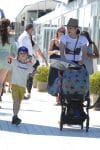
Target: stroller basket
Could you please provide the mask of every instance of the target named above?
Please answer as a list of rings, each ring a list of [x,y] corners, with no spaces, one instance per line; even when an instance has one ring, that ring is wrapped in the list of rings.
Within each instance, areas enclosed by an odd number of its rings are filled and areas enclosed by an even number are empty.
[[[61,105],[64,105],[69,102],[79,102],[83,103],[85,99],[84,95],[75,93],[73,94],[61,95],[63,94],[60,95],[61,99]]]

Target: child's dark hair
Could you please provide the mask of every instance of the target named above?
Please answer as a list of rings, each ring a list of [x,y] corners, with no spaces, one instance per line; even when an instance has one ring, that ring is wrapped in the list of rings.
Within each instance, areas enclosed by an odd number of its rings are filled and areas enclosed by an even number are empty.
[[[65,36],[66,29],[65,31],[65,26],[61,26],[57,29],[56,34],[56,38],[58,38],[58,33],[60,32],[64,34]]]
[[[3,47],[7,42],[9,45],[9,39],[8,26],[10,26],[10,20],[8,19],[2,19],[0,22],[0,32],[1,40]]]

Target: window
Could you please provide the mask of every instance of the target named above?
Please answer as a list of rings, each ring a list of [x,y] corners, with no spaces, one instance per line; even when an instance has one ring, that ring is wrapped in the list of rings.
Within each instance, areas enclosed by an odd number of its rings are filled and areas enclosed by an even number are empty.
[[[74,0],[68,0],[68,4],[69,3],[73,1],[76,1]]]

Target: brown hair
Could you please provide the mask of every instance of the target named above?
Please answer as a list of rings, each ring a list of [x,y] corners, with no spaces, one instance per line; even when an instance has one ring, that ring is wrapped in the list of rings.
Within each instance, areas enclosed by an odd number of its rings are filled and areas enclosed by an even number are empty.
[[[9,25],[10,27],[10,20],[8,19],[2,19],[0,22],[0,31],[1,41],[3,46],[7,43],[9,43],[8,36],[9,38],[8,27]]]
[[[60,32],[64,34],[65,35],[66,30],[64,26],[61,26],[57,29],[56,34],[56,39],[58,36],[59,31]]]
[[[27,31],[31,29],[32,27],[33,29],[33,24],[29,23],[28,25],[27,23],[25,30]]]
[[[90,45],[91,44],[93,43],[89,34],[87,31],[82,31],[81,34],[82,35],[86,37]]]

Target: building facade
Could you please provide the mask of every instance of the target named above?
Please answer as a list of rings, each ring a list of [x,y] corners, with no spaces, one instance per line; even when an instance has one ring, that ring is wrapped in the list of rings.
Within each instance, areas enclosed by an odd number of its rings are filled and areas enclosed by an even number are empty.
[[[54,11],[44,16],[39,18],[35,23],[36,23],[36,28],[37,32],[36,36],[39,44],[40,44],[41,49],[43,49],[47,56],[48,55],[47,50],[48,52],[48,44],[50,40],[54,37],[55,33],[57,27],[61,25],[66,25],[70,17],[71,18],[75,18],[79,19],[79,25],[81,29],[81,30],[85,30],[89,31],[90,34],[93,41],[95,41],[99,51],[100,53],[100,10],[99,12],[100,6],[100,0],[74,0],[71,2],[67,3],[67,5],[61,6],[60,4],[60,7]],[[100,58],[95,60],[94,61],[94,70],[100,70]]]
[[[26,25],[26,24],[30,23],[33,23],[33,21],[42,16],[48,13],[49,12],[50,12],[54,10],[56,6],[56,2],[49,0],[45,1],[47,0],[42,0],[41,2],[41,0],[38,2],[30,5],[26,5],[21,11],[16,18],[16,27],[15,29],[17,34],[19,35],[24,29]]]

